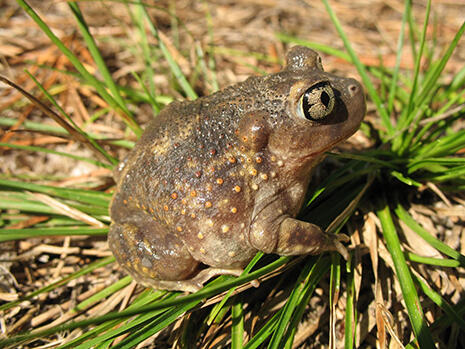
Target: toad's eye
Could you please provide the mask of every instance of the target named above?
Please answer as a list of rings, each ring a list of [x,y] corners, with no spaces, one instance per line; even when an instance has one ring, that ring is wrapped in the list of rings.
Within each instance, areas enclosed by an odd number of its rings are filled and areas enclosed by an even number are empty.
[[[328,82],[320,82],[307,89],[300,99],[298,105],[298,109],[299,115],[303,115],[306,119],[314,121],[319,121],[323,119],[332,112],[334,107],[335,101],[335,97],[334,92],[332,88]]]

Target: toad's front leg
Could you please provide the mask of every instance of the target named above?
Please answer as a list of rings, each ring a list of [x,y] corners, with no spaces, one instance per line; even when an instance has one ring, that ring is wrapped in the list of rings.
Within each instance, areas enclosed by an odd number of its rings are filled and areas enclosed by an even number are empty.
[[[338,251],[346,260],[348,257],[347,249],[342,245],[341,241],[348,241],[348,236],[341,234],[338,235],[326,233],[316,225],[287,216],[284,216],[274,221],[275,223],[267,227],[260,224],[254,224],[250,233],[250,242],[256,248],[267,253],[275,253],[281,255],[300,255],[309,254],[313,255],[328,251]]]

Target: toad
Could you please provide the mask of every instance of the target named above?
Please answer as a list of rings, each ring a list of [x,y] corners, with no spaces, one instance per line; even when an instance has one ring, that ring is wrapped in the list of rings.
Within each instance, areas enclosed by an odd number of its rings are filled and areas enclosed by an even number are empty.
[[[353,134],[359,127],[366,109],[363,89],[357,81],[324,72],[319,54],[308,48],[297,46],[288,52],[286,68],[277,73],[261,77],[250,77],[245,81],[193,101],[173,102],[151,121],[139,141],[115,171],[116,190],[110,208],[112,222],[108,237],[109,245],[119,264],[140,284],[158,289],[195,292],[212,276],[223,274],[238,275],[258,251],[283,255],[319,254],[324,251],[340,250],[342,245],[337,236],[328,234],[314,224],[295,218],[301,208],[313,169],[322,159],[327,151]]]

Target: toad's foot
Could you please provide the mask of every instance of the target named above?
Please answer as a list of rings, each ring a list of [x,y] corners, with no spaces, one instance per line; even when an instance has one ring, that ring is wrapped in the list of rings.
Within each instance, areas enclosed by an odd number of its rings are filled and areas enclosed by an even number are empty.
[[[209,268],[202,270],[194,277],[190,279],[186,280],[146,280],[148,279],[140,280],[135,280],[137,281],[145,286],[150,287],[156,289],[161,289],[173,291],[181,291],[193,293],[199,291],[207,281],[213,277],[220,275],[227,275],[240,276],[244,270],[240,269],[212,268]]]

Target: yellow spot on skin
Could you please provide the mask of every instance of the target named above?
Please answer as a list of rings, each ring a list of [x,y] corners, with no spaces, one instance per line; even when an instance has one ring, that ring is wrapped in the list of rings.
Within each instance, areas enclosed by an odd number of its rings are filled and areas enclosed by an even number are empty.
[[[235,214],[236,212],[237,214],[237,208],[236,207],[232,207],[231,210],[231,212]]]
[[[184,198],[181,200],[182,204],[186,205],[187,204],[187,200]]]
[[[171,198],[174,200],[178,198],[178,194],[175,192],[174,191],[171,195]]]
[[[228,253],[229,258],[230,257],[234,257],[236,255],[235,252],[231,251]]]
[[[246,175],[245,174],[243,170],[240,170],[239,174],[242,176]]]
[[[197,235],[197,236],[199,239],[203,239],[204,237],[202,233],[200,231]]]
[[[142,205],[142,209],[145,210],[146,210],[146,209],[145,205]]]
[[[140,209],[141,208],[139,204],[140,203],[136,203],[136,207]]]
[[[276,172],[272,171],[270,174],[272,178],[275,178],[276,176]]]
[[[181,212],[182,215],[185,215],[186,214],[186,210],[184,209],[182,209]]]
[[[259,188],[257,184],[255,183],[254,182],[251,186],[252,189],[254,190],[258,190]]]
[[[149,270],[147,267],[142,267],[142,271],[144,274],[148,274]]]
[[[178,232],[182,232],[183,230],[181,226],[177,226],[176,228]]]
[[[127,200],[123,200],[123,202],[126,206],[128,202]]]
[[[257,156],[255,160],[256,160],[257,163],[260,163],[264,160],[259,156]]]
[[[207,184],[207,188],[206,186],[207,191],[211,192],[213,190],[213,186],[211,184]]]
[[[228,232],[230,228],[229,227],[228,225],[223,225],[221,228],[223,233],[224,233]]]
[[[195,213],[191,213],[191,218],[196,218],[196,214]]]
[[[150,207],[149,210],[153,215],[154,211],[152,207]]]
[[[204,248],[201,248],[199,249],[200,253],[205,254],[206,252]]]
[[[243,136],[242,139],[243,142],[247,142],[248,140],[247,136]]]
[[[216,182],[218,185],[222,185],[224,182],[222,178],[218,178],[217,177]]]
[[[276,161],[276,157],[274,156],[275,155],[271,156],[270,160],[271,158],[271,161],[275,162],[273,161]]]
[[[205,207],[208,208],[212,207],[212,203],[210,201],[206,201],[208,202],[205,202]]]
[[[169,210],[169,207],[166,205],[164,205],[163,208],[166,212],[167,211]]]
[[[212,220],[210,219],[209,218],[206,222],[208,226],[212,227],[214,224]]]
[[[241,187],[237,185],[234,187],[234,191],[238,193],[239,192],[241,191]]]
[[[252,161],[252,159],[248,157],[247,156],[246,161],[247,163],[251,163]]]
[[[197,196],[197,192],[194,190],[190,192],[191,197],[196,197]]]
[[[281,160],[280,159],[277,163],[278,166],[281,167],[284,165],[283,161]]]
[[[256,176],[258,172],[257,171],[255,168],[252,168],[250,171],[250,173],[252,176]]]
[[[266,173],[262,173],[261,176],[262,179],[266,181],[267,179],[268,181],[268,175]]]
[[[228,161],[231,163],[235,163],[236,161],[237,160],[233,157],[229,157]]]

